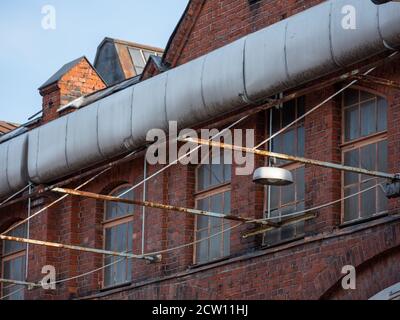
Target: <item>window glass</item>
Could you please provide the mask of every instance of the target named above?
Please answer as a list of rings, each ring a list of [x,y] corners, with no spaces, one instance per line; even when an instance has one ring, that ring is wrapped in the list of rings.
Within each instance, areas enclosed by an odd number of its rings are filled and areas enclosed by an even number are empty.
[[[344,159],[345,165],[346,165],[354,167],[358,167],[360,166],[359,161],[359,151],[360,150],[356,149],[344,153]],[[345,173],[344,171],[344,184],[345,186],[359,182],[358,181],[358,174],[346,171]]]
[[[106,210],[106,220],[109,220],[125,216],[130,215],[134,213],[134,206],[135,205],[116,202],[107,202],[106,205],[107,209]],[[134,197],[133,190],[132,190],[122,196],[119,198],[129,200],[134,200]],[[118,191],[113,193],[112,195],[116,197],[117,197],[125,192],[130,188],[127,187],[125,188],[119,189]]]
[[[305,143],[304,132],[304,118],[282,133],[272,139],[272,146],[271,151],[279,153],[283,153],[291,155],[304,156],[304,147]],[[298,117],[302,116],[305,111],[305,98],[303,97],[290,101],[284,104],[282,108],[279,109],[275,108],[272,109],[272,135],[278,131],[294,121]],[[277,165],[284,165],[290,162],[277,159]]]
[[[230,251],[230,232],[228,231],[222,232],[230,227],[230,223],[226,220],[214,217],[200,216],[196,216],[196,240],[206,239],[197,243],[196,248],[196,263],[202,263],[214,260],[229,255]],[[231,201],[231,194],[229,190],[224,192],[219,192],[196,201],[196,205],[198,209],[219,213],[223,213],[227,214],[230,213]]]
[[[360,106],[361,120],[361,136],[366,136],[371,134],[375,132],[377,132],[376,123],[376,113],[375,115],[376,101],[374,100],[370,100],[368,101],[363,103],[362,102]]]
[[[377,109],[378,116],[377,114],[378,120],[378,125],[377,123],[378,131],[379,132],[387,130],[387,100],[380,97],[379,96],[377,104],[378,110]]]
[[[3,262],[3,271],[4,273],[3,278],[8,279],[19,281],[25,281],[25,254],[11,260],[7,260]],[[24,286],[3,284],[3,297],[6,297],[5,300],[24,300]]]
[[[146,63],[149,59],[151,55],[154,55],[154,53],[149,51],[143,50],[143,53],[145,57],[146,61]]]
[[[26,249],[26,245],[25,243],[10,241],[4,241],[3,244],[3,254],[6,255],[12,254],[19,251],[24,250]],[[22,224],[13,230],[8,233],[9,236],[16,237],[26,238],[27,234],[26,228],[26,224]]]
[[[26,267],[25,259],[26,253],[26,244],[20,242],[8,241],[3,241],[3,254],[1,258],[3,273],[1,278],[20,281],[25,281]],[[5,284],[0,284],[2,291],[2,296],[6,300],[24,300],[24,286]],[[8,233],[9,236],[25,238],[27,237],[26,224],[22,224]]]
[[[211,188],[224,184],[229,183],[231,179],[231,175],[232,165],[230,164],[224,164],[223,153],[222,151],[221,156],[220,163],[216,163],[206,164],[202,164],[198,166],[196,170],[197,174],[197,191],[200,192],[205,190]]]
[[[137,75],[141,74],[143,72],[145,65],[145,60],[144,60],[140,49],[130,48],[129,50],[134,66]]]
[[[343,161],[345,165],[371,170],[375,170],[387,172],[387,141],[382,138],[383,133],[387,130],[387,101],[383,98],[362,90],[352,89],[348,89],[343,94],[344,122],[344,142],[348,142],[360,138],[365,138],[353,146],[345,146],[343,152]],[[379,179],[366,175],[344,172],[343,177],[344,196],[346,197],[363,191],[364,190],[369,190],[343,201],[344,221],[347,222],[370,217],[377,214],[387,211],[387,199],[379,185],[382,181]],[[381,141],[376,141],[373,135],[382,132]]]
[[[351,150],[344,153],[344,164],[374,171],[377,170],[388,171],[383,169],[387,169],[387,142],[384,140],[376,143],[371,143]],[[385,211],[387,207],[387,199],[381,196],[382,189],[378,186],[377,187],[362,194],[345,201],[344,208],[345,213],[344,216],[345,221],[349,221],[361,218],[365,218]],[[370,176],[350,173],[344,173],[344,179],[345,197],[369,188],[382,182],[381,180]],[[354,212],[348,212],[348,210],[357,210]]]
[[[132,247],[133,221],[105,229],[105,249],[107,250],[119,252],[132,252]],[[131,268],[131,259],[122,259],[119,257],[107,256],[105,259],[105,263],[106,267],[104,272],[105,280],[105,286],[111,286],[127,282],[131,280],[132,269]]]
[[[105,250],[120,252],[131,252],[133,244],[133,226],[132,215],[134,212],[134,205],[114,202],[108,202],[105,207],[106,211],[105,215],[106,221],[104,225],[104,240]],[[105,256],[104,261],[105,268],[104,271],[104,286],[107,287],[113,286],[131,281],[132,277],[132,259],[121,259],[121,257]],[[111,194],[114,196],[120,195],[129,189],[129,187],[122,187]],[[133,191],[129,191],[120,198],[133,200]]]
[[[344,140],[345,142],[368,136],[372,134],[384,131],[387,129],[387,101],[381,97],[376,96],[368,92],[352,89],[348,89],[343,94],[344,121],[345,127],[345,133]]]
[[[352,140],[359,138],[359,108],[357,107],[352,107],[345,110],[345,136],[347,141]]]
[[[351,221],[357,219],[358,219],[359,209],[358,205],[359,201],[359,197],[349,197],[351,198],[347,198],[344,202],[344,220],[347,221]],[[358,186],[351,186],[347,188],[345,188],[345,192],[344,193],[345,197],[348,197],[358,192],[359,191]]]
[[[294,183],[288,186],[276,187],[268,187],[266,188],[270,195],[269,212],[269,218],[276,218],[276,222],[282,221],[287,216],[300,211],[304,210],[305,206],[304,204],[305,186],[305,175],[304,166],[301,166],[296,169],[292,170],[294,181]],[[268,231],[265,235],[264,240],[264,244],[271,245],[300,236],[304,234],[304,221],[299,222]],[[268,215],[268,209],[267,211],[267,217]]]

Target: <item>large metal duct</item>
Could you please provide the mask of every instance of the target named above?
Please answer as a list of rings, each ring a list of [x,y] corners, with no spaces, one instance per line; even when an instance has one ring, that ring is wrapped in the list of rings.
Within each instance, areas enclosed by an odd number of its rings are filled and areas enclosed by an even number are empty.
[[[28,181],[27,158],[28,134],[24,134],[0,144],[0,196],[4,196],[14,192],[18,191],[27,185]]]
[[[97,101],[88,106],[29,132],[28,168],[30,180],[37,183],[47,183],[143,145],[148,131],[153,128],[168,129],[168,121],[177,120],[180,128],[191,126],[201,121],[207,120],[245,105],[240,95],[244,95],[253,100],[274,95],[380,53],[400,46],[400,3],[392,3],[376,6],[371,1],[359,0],[331,0],[311,8],[287,19],[249,35],[195,60]],[[349,5],[354,6],[356,15],[356,29],[344,29],[342,23],[344,16],[342,8]],[[0,168],[8,172],[8,181],[12,180],[28,182],[19,170],[7,170],[9,163],[2,157],[0,161]],[[14,190],[7,181],[0,179],[0,197]],[[27,163],[20,163],[23,169]],[[0,145],[1,151],[6,147]]]

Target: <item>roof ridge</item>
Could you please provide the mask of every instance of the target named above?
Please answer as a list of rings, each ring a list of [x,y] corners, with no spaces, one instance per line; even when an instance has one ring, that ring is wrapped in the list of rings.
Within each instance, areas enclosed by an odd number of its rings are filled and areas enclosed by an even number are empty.
[[[63,75],[64,75],[74,67],[83,59],[90,63],[88,59],[84,55],[67,63],[66,63],[59,69],[44,83],[39,87],[39,90],[43,89],[43,88],[55,83],[56,82],[60,80]]]

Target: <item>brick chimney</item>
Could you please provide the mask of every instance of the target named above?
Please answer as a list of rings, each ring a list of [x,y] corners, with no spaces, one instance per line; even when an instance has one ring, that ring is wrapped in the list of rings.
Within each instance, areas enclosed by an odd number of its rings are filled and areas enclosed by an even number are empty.
[[[105,83],[101,77],[87,59],[86,57],[81,57],[66,64],[44,83],[38,90],[43,98],[42,107],[43,111],[42,124],[60,117],[57,109],[82,96],[102,89],[106,87]]]

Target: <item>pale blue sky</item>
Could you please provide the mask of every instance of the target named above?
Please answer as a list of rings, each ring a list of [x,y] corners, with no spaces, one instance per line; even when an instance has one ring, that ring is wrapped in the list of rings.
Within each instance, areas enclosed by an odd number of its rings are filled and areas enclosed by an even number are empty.
[[[37,0],[1,0],[0,5],[0,119],[20,123],[26,122],[28,117],[41,109],[41,98],[37,89],[42,84],[65,63],[81,56],[85,55],[93,62],[98,44],[106,36],[164,48],[187,4],[188,0]],[[44,16],[41,12],[43,5],[53,5],[56,10],[56,30],[44,30],[41,23]]]

